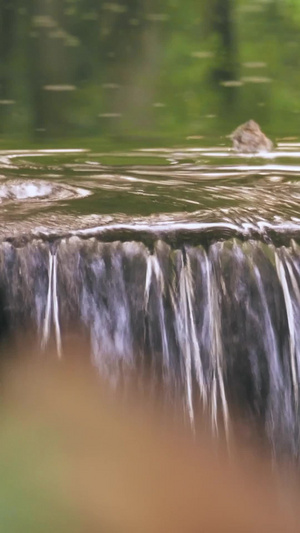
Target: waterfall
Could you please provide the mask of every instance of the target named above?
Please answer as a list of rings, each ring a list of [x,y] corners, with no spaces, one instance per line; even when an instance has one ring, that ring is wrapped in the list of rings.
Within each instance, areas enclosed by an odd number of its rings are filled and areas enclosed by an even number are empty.
[[[188,421],[194,425],[200,409],[210,414],[212,429],[217,432],[221,424],[228,435],[232,409],[264,430],[276,453],[286,452],[298,456],[300,449],[299,397],[300,369],[300,249],[294,239],[277,248],[274,243],[251,239],[243,241],[229,239],[180,245],[158,240],[149,247],[142,241],[124,241],[102,242],[95,236],[84,239],[73,236],[56,241],[55,245],[36,239],[20,247],[5,241],[0,246],[0,295],[2,304],[1,335],[5,336],[5,324],[9,324],[8,333],[31,329],[44,350],[53,337],[59,357],[63,357],[63,347],[68,330],[84,332],[90,341],[91,359],[104,377],[114,384],[133,372],[148,372],[154,384],[160,384],[170,399],[173,394],[181,397]]]

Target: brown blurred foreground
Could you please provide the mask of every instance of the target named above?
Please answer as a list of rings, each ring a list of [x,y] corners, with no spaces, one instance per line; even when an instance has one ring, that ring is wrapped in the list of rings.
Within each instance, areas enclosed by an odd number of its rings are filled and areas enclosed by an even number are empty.
[[[48,364],[45,360],[31,361],[21,366],[5,368],[2,386],[0,465],[0,531],[11,532],[57,531],[119,533],[240,532],[285,532],[300,531],[300,515],[297,490],[273,472],[268,464],[248,453],[246,458],[232,452],[229,459],[225,446],[219,448],[205,437],[195,439],[179,422],[171,421],[165,413],[154,413],[135,392],[122,398],[117,392],[112,395],[104,388],[95,372],[81,364]]]

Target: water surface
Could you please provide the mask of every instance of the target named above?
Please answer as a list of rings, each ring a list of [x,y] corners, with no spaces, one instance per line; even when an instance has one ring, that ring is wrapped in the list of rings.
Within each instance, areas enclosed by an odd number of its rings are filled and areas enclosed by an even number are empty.
[[[234,153],[229,146],[219,145],[210,147],[142,148],[124,152],[103,153],[80,149],[0,151],[0,201],[1,205],[0,228],[3,237],[27,233],[39,234],[56,233],[61,235],[93,228],[98,231],[129,229],[133,231],[144,230],[157,233],[183,230],[200,231],[214,228],[247,236],[253,232],[262,234],[271,229],[281,232],[298,232],[300,217],[299,199],[300,195],[300,142],[281,141],[273,152],[252,156]]]

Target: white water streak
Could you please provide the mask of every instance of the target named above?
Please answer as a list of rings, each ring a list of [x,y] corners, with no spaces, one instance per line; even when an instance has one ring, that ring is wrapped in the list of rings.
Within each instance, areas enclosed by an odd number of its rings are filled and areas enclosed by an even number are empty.
[[[163,353],[164,377],[167,381],[167,373],[169,370],[170,362],[170,358],[168,342],[166,331],[165,320],[165,313],[162,298],[164,291],[164,281],[163,276],[157,257],[153,255],[149,255],[147,258],[147,265],[145,286],[144,295],[144,304],[146,312],[147,310],[149,302],[150,289],[153,276],[155,277],[159,287],[159,296],[158,294],[159,302],[159,316]]]
[[[183,346],[184,364],[185,370],[187,407],[190,420],[193,426],[194,420],[194,414],[192,396],[192,380],[191,357],[191,345],[189,337],[188,318],[188,308],[186,294],[187,291],[186,286],[186,281],[185,268],[183,262],[183,257],[182,260],[182,268],[181,268],[179,284],[180,290],[180,303],[182,304],[183,312],[183,325],[182,323],[183,330],[184,348]]]
[[[202,363],[200,354],[200,350],[196,332],[196,328],[193,310],[194,293],[193,278],[189,255],[186,258],[186,265],[183,264],[183,257],[182,260],[182,268],[181,275],[183,275],[183,282],[185,306],[185,314],[186,332],[187,334],[185,338],[187,344],[186,349],[191,350],[191,356],[193,360],[196,374],[197,381],[199,386],[200,394],[205,406],[207,402],[207,392]]]
[[[58,255],[54,254],[53,259],[53,290],[52,294],[53,302],[53,317],[56,339],[56,343],[58,356],[61,357],[62,355],[62,348],[60,328],[59,319],[58,303],[57,292],[57,256]]]
[[[276,268],[279,280],[281,284],[283,291],[288,322],[289,331],[289,335],[290,357],[292,378],[294,394],[295,402],[296,407],[298,407],[298,388],[297,369],[296,354],[295,331],[295,322],[294,317],[293,306],[291,297],[287,281],[284,267],[282,261],[279,257],[277,251],[275,254],[275,260]]]
[[[144,294],[144,303],[146,311],[148,307],[150,290],[151,282],[152,278],[153,270],[155,270],[155,261],[153,256],[150,254],[147,258],[147,265],[146,276]]]
[[[297,301],[300,302],[300,291],[293,271],[291,265],[287,260],[286,263],[286,264],[289,274],[293,288],[294,292],[296,296]]]
[[[282,371],[276,338],[268,304],[261,274],[257,266],[251,261],[250,264],[252,265],[254,274],[262,304],[261,308],[263,311],[263,319],[265,332],[264,339],[264,343],[269,364],[269,373],[272,378],[271,382],[272,386],[274,385],[277,392],[282,386]]]
[[[228,440],[229,434],[229,413],[225,391],[223,375],[223,354],[221,336],[221,322],[220,311],[218,301],[218,291],[214,277],[208,259],[207,255],[204,251],[205,263],[206,263],[207,281],[208,304],[209,314],[210,332],[211,346],[211,357],[213,369],[211,400],[211,417],[213,430],[218,434],[217,409],[218,400],[217,396],[219,391],[221,401],[225,432]]]
[[[57,353],[60,358],[62,354],[62,348],[60,328],[59,321],[58,302],[57,293],[57,256],[49,251],[48,287],[47,300],[46,306],[42,337],[41,344],[42,349],[44,350],[49,342],[51,325],[51,319],[53,319],[56,339]]]
[[[42,338],[41,343],[42,350],[43,348],[44,350],[49,340],[50,333],[51,319],[52,296],[52,281],[53,259],[53,255],[49,252],[49,258],[48,281],[48,287],[47,300],[45,314]]]

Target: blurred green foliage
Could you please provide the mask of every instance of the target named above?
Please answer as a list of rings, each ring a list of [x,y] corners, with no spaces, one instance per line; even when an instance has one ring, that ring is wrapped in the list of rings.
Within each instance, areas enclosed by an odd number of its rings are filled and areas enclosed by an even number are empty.
[[[1,477],[0,490],[0,530],[4,532],[17,533],[21,532],[28,533],[46,533],[70,531],[76,533],[82,530],[79,516],[74,517],[74,510],[71,505],[61,501],[61,495],[55,484],[51,481],[51,477],[59,475],[52,463],[58,453],[58,447],[53,434],[46,425],[42,427],[32,424],[23,423],[12,416],[6,416],[1,406],[2,426],[0,453],[0,473]],[[52,456],[49,458],[49,450],[52,450]]]
[[[250,118],[258,120],[267,133],[276,137],[297,135],[299,126],[300,44],[300,3],[296,0],[177,0],[41,0],[1,0],[0,63],[0,145],[17,142],[28,143],[33,141],[60,144],[62,139],[71,144],[88,140],[110,145],[125,139],[134,142],[171,144],[195,136],[220,136],[228,134],[241,122]]]

